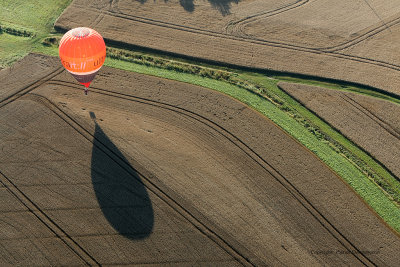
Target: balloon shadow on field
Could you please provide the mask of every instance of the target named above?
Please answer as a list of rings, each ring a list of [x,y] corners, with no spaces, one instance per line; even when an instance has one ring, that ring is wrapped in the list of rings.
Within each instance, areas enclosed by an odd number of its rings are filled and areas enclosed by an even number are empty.
[[[207,0],[211,5],[212,7],[216,9],[224,16],[231,14],[230,11],[232,3],[237,4],[242,0]],[[185,11],[189,12],[193,12],[195,9],[194,0],[179,0],[180,5],[183,7]],[[146,0],[136,0],[138,1],[142,4],[143,4],[148,1]],[[164,2],[168,2],[168,0],[164,0]]]
[[[117,232],[126,237],[134,240],[147,238],[152,232],[154,223],[154,213],[152,204],[147,191],[139,176],[136,172],[129,164],[127,160],[116,146],[103,131],[96,121],[91,162],[91,175],[94,191],[103,214],[109,223]],[[94,112],[90,112],[90,116],[95,120]]]
[[[218,10],[223,16],[229,15],[230,14],[231,4],[233,3],[238,4],[240,0],[208,0],[213,7],[214,8]]]

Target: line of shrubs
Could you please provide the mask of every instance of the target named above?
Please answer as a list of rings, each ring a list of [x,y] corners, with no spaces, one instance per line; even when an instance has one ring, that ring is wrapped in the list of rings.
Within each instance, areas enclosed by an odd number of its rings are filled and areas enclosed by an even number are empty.
[[[113,48],[107,48],[107,55],[112,58],[123,60],[148,66],[158,67],[179,72],[200,75],[200,76],[220,80],[230,80],[232,73],[230,72],[203,67],[193,65],[154,57],[128,51],[125,51]]]
[[[60,39],[61,39],[60,37],[52,36],[50,37],[46,37],[42,42],[43,45],[48,46],[58,46],[59,44]]]
[[[12,35],[26,37],[34,37],[35,35],[35,34],[26,30],[11,28],[12,27],[7,27],[0,25],[0,34],[4,32]]]
[[[232,72],[193,65],[188,63],[179,62],[171,60],[154,57],[134,52],[112,48],[107,47],[107,55],[111,58],[117,59],[148,66],[162,68],[179,72],[197,75],[207,78],[224,81],[229,83],[240,87],[250,91],[264,97],[266,92],[262,87],[253,84],[237,77],[237,74]],[[281,104],[284,102],[278,99],[273,99],[267,98],[275,103]]]
[[[107,47],[107,56],[116,59],[144,65],[154,67],[162,68],[179,72],[193,74],[208,78],[225,81],[231,84],[245,89],[262,97],[267,99],[284,111],[291,114],[296,120],[299,116],[295,114],[291,108],[286,105],[284,101],[274,94],[272,94],[264,88],[256,84],[251,83],[245,80],[238,78],[236,73],[203,67],[181,62],[149,56],[134,52],[113,48]]]

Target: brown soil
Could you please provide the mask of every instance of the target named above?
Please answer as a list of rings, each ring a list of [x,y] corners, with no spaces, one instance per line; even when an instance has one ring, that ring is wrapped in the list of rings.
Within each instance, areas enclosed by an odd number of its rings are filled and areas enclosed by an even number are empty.
[[[0,263],[71,265],[82,263],[119,264],[130,263],[224,265],[238,264],[307,266],[316,265],[361,265],[396,266],[400,261],[397,249],[400,245],[400,239],[354,193],[348,186],[310,152],[266,118],[229,97],[202,87],[103,67],[93,83],[88,96],[84,96],[82,89],[67,72],[42,79],[42,83],[22,90],[20,96],[1,102],[0,125],[1,153],[0,186],[2,219],[0,241],[4,250],[0,255]],[[35,75],[34,68],[19,65],[20,75]]]
[[[313,86],[287,83],[281,82],[279,86],[305,106],[313,111],[338,130],[369,153],[384,165],[400,180],[400,168],[399,164],[400,152],[400,105],[387,101],[353,93],[344,92]]]
[[[379,14],[380,18],[389,22],[394,21],[398,22],[399,17],[400,7],[390,0],[384,0],[374,1],[371,5],[374,9],[374,11],[364,2],[360,1],[355,1],[339,0],[337,1],[323,0],[317,1],[304,1],[304,5],[292,9],[273,16],[263,15],[242,22],[240,27],[242,32],[249,35],[267,40],[282,42],[325,50],[329,48],[330,50],[351,43],[376,30],[382,30],[382,23],[375,13]]]
[[[223,3],[216,1],[140,1],[132,3],[131,1],[101,1],[75,0],[57,21],[56,26],[67,29],[84,25],[92,27],[99,31],[105,38],[121,42],[203,59],[251,67],[298,73],[355,82],[372,86],[400,95],[400,76],[398,72],[400,65],[385,54],[366,56],[360,54],[342,52],[343,49],[364,41],[379,33],[384,32],[386,28],[367,5],[348,1],[279,1],[237,1],[224,1],[230,13],[223,12],[211,3]],[[399,22],[397,17],[398,9],[392,0],[374,1],[373,6],[389,26],[395,25]],[[195,3],[193,11],[185,10],[181,3]],[[348,10],[357,10],[357,16]]]
[[[55,58],[50,58],[42,55],[36,54],[29,54],[21,60],[17,62],[11,67],[0,70],[0,79],[2,82],[0,93],[0,99],[5,99],[15,94],[17,89],[20,89],[31,85],[41,79],[41,78],[51,74],[59,65],[59,60]],[[32,71],[32,67],[34,67],[34,71]]]
[[[400,55],[398,52],[400,48],[400,24],[394,24],[396,25],[391,25],[390,29],[386,29],[374,35],[362,42],[353,45],[341,51],[343,53],[356,56],[372,58],[379,61],[383,62],[387,62],[394,65],[399,65],[400,59]],[[387,81],[389,84],[390,80]]]

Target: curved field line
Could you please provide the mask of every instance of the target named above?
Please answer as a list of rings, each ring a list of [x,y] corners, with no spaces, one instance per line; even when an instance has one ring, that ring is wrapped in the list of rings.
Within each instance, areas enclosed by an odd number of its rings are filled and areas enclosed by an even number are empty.
[[[299,1],[297,2],[286,6],[272,11],[268,11],[249,16],[245,18],[235,21],[229,23],[226,27],[233,27],[234,31],[226,32],[230,34],[238,33],[239,36],[252,39],[252,38],[243,31],[243,26],[256,21],[262,19],[277,15],[282,13],[296,8],[301,7],[308,3],[310,1]],[[400,17],[395,17],[383,25],[379,24],[379,26],[373,28],[354,38],[339,44],[333,46],[323,47],[307,47],[309,48],[319,50],[325,52],[334,52],[346,49],[359,43],[380,33],[387,29],[400,23]],[[260,40],[269,41],[264,39],[258,39]]]
[[[274,16],[290,10],[304,5],[310,1],[311,0],[299,0],[295,2],[272,10],[270,10],[259,12],[260,13],[250,15],[244,18],[239,19],[234,21],[230,21],[224,28],[225,30],[228,34],[241,33],[240,35],[248,36],[242,31],[241,26],[244,24],[250,23],[250,22],[258,20],[260,17],[264,18]]]
[[[16,92],[0,100],[0,108],[12,102],[43,84],[51,79],[61,73],[65,69],[62,67],[58,67],[60,68],[57,68],[53,71],[36,81],[26,86],[25,86]]]
[[[132,166],[103,143],[96,138],[96,142],[100,143],[104,147],[97,147],[105,154],[110,157],[113,161],[130,174],[134,171],[135,173],[139,174],[142,179],[147,182],[139,181],[141,183],[149,190],[156,195],[169,206],[185,218],[197,229],[214,242],[244,266],[256,266],[257,264],[252,263],[248,258],[244,256],[208,226],[195,217],[191,212],[172,198],[142,172],[136,169]],[[25,96],[41,104],[42,104],[46,107],[91,143],[93,143],[95,138],[93,134],[77,121],[61,109],[53,102],[47,98],[37,94],[31,93]],[[71,83],[60,81],[53,81],[48,83],[65,86],[80,90],[82,89],[71,85]],[[136,179],[136,175],[132,175],[132,179]],[[92,88],[90,90],[95,92],[96,89]],[[118,157],[118,161],[113,158]],[[261,260],[257,260],[258,262],[262,262]],[[112,153],[113,157],[110,156]],[[254,256],[252,257],[258,259]]]
[[[400,23],[400,17],[398,17],[391,20],[383,25],[381,25],[366,32],[355,38],[337,45],[329,47],[317,48],[318,49],[325,52],[336,52],[350,47],[362,42],[363,41],[370,38],[375,36],[387,29]]]
[[[198,34],[216,37],[249,43],[271,47],[281,48],[296,51],[329,56],[367,64],[382,67],[393,70],[398,71],[400,70],[400,65],[389,63],[381,60],[377,60],[364,57],[357,56],[336,52],[324,51],[320,49],[311,48],[303,46],[295,45],[282,42],[270,41],[254,38],[246,38],[238,36],[234,36],[222,33],[213,32],[208,30],[198,29],[191,27],[164,22],[142,17],[126,14],[122,14],[110,11],[104,11],[104,14],[107,15],[124,19],[151,25]],[[76,6],[79,7],[99,12],[98,9],[81,6]]]
[[[278,183],[282,185],[285,190],[302,206],[318,221],[320,225],[328,231],[331,236],[335,239],[361,263],[365,265],[376,265],[368,256],[361,251],[347,238],[312,204],[310,200],[297,189],[287,178],[271,165],[243,141],[222,126],[199,114],[181,107],[145,98],[133,96],[128,94],[113,92],[105,89],[93,87],[91,90],[95,93],[121,99],[150,105],[172,111],[195,120],[211,128],[225,138],[231,143],[242,151],[258,165],[272,176]],[[67,82],[60,80],[52,80],[47,83],[65,86],[76,89],[78,89],[78,87],[69,82]],[[299,142],[285,132],[280,129],[276,124],[271,121],[274,126],[279,128],[282,133],[288,136],[303,147]],[[316,159],[320,161],[314,154],[307,149],[304,149]],[[333,172],[336,177],[338,175]]]

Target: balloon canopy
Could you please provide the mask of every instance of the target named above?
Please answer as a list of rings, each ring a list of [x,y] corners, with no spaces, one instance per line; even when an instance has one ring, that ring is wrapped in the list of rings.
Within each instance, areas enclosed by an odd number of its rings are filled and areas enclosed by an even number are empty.
[[[76,80],[82,84],[87,88],[105,61],[106,53],[106,49],[104,41],[101,35],[95,30],[85,27],[80,27],[69,30],[61,39],[59,47],[59,55],[62,63],[66,70],[70,72]]]

